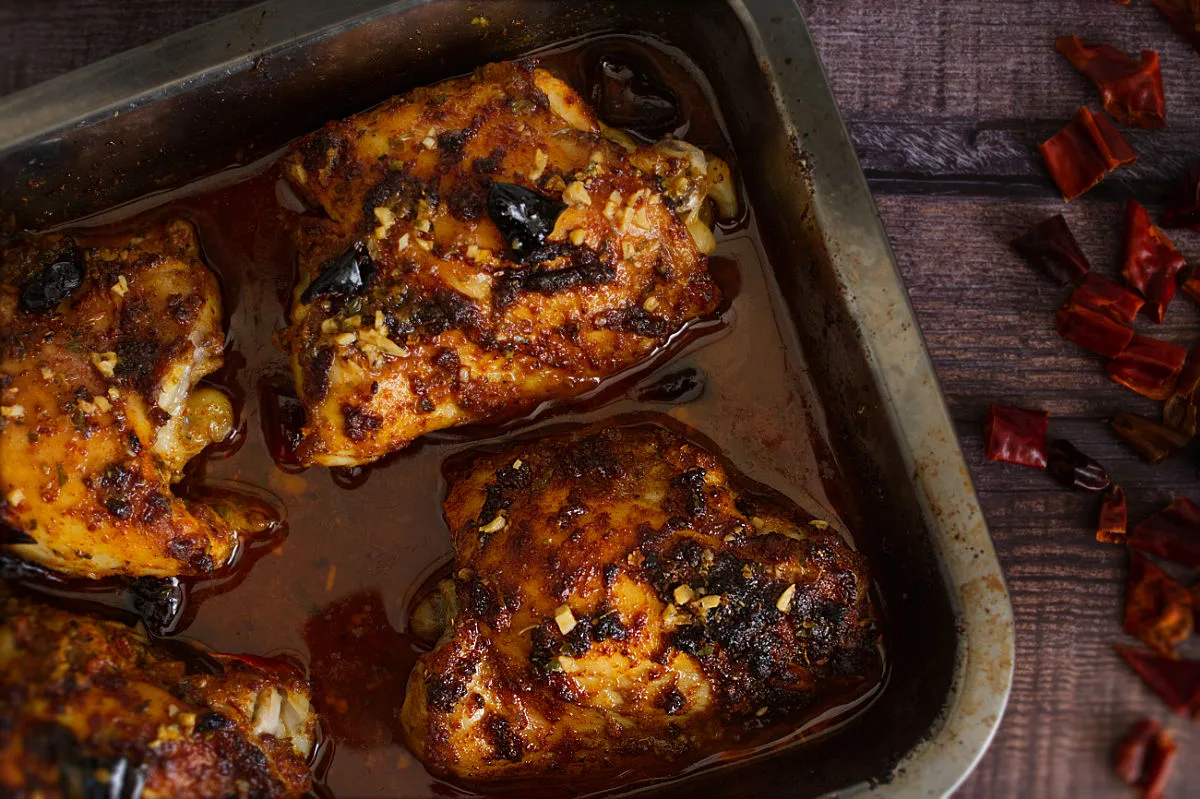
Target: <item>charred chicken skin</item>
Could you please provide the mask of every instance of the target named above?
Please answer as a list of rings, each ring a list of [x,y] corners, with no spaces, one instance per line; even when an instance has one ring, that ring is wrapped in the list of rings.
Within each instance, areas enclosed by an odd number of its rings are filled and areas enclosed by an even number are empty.
[[[298,453],[302,463],[341,466],[370,462],[433,430],[515,415],[547,400],[578,395],[604,378],[645,360],[686,323],[717,308],[719,293],[707,270],[713,208],[732,216],[737,205],[727,165],[676,139],[645,147],[601,124],[585,101],[563,81],[527,62],[484,66],[471,76],[421,88],[299,140],[283,160],[283,170],[300,198],[316,211],[298,222],[300,280],[294,296],[288,340],[295,379],[307,419]]]
[[[67,612],[8,594],[0,594],[0,779],[0,794],[21,797],[127,796],[148,799],[179,799],[219,797],[293,797],[308,791],[312,779],[306,762],[314,744],[316,725],[307,683],[292,667],[272,660],[204,653],[178,641],[169,649],[121,622]]]
[[[737,738],[866,689],[880,668],[865,562],[829,525],[779,501],[741,490],[714,455],[664,427],[643,424],[552,436],[450,469],[445,511],[455,552],[453,577],[413,612],[413,630],[427,636],[445,630],[432,651],[422,656],[410,679],[401,719],[408,745],[434,774],[489,783],[541,775],[575,776],[615,773],[641,758],[659,764],[697,757]]]
[[[201,575],[225,564],[236,550],[239,531],[208,506],[179,499],[170,490],[186,463],[209,443],[225,439],[232,425],[230,400],[214,389],[196,389],[197,381],[220,366],[224,342],[219,291],[214,275],[200,262],[195,232],[187,222],[175,221],[123,239],[85,247],[69,236],[53,235],[18,241],[0,252],[0,544],[16,555],[68,575],[90,577]]]

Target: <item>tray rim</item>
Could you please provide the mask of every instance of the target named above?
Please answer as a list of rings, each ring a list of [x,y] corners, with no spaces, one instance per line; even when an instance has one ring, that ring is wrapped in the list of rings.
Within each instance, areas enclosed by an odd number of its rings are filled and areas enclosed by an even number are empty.
[[[891,429],[922,511],[960,629],[953,680],[932,732],[897,764],[890,783],[849,789],[839,795],[947,796],[965,781],[995,736],[1011,691],[1015,645],[1013,612],[1004,579],[940,386],[874,201],[804,17],[795,0],[724,0],[741,22],[766,77],[782,124],[804,155],[811,177],[813,214],[850,310],[859,324],[862,347],[885,403]],[[0,98],[0,153],[52,138],[56,131],[87,126],[125,110],[148,104],[185,86],[249,66],[259,57],[319,35],[325,37],[434,0],[342,0],[339,4],[269,0],[118,54]],[[797,120],[814,115],[829,118],[827,123],[801,130]]]

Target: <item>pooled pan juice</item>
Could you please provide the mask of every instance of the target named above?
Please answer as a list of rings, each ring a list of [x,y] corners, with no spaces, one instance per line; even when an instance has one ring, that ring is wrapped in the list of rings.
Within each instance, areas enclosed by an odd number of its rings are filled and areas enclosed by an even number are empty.
[[[753,214],[739,191],[740,215],[713,228],[717,243],[707,265],[722,298],[715,310],[689,322],[647,360],[606,379],[590,379],[582,397],[544,402],[515,419],[436,430],[366,466],[303,468],[296,456],[304,415],[283,346],[300,254],[291,233],[299,221],[319,216],[296,196],[274,158],[73,225],[82,236],[113,235],[179,217],[196,226],[203,260],[218,276],[226,319],[225,364],[204,381],[232,398],[236,421],[233,436],[192,461],[175,492],[187,496],[246,492],[282,517],[271,540],[247,543],[233,572],[188,584],[161,627],[221,652],[283,655],[308,666],[322,733],[314,768],[318,795],[349,797],[510,793],[518,783],[485,786],[431,775],[403,741],[401,713],[410,674],[432,641],[413,631],[413,613],[444,579],[456,579],[446,513],[447,463],[460,464],[478,451],[491,458],[511,445],[613,419],[618,429],[665,425],[708,450],[751,503],[799,506],[793,515],[838,530],[849,499],[804,360],[764,255]],[[602,35],[533,54],[539,63],[578,91],[604,122],[648,144],[670,134],[738,167],[706,80],[681,52],[649,38]],[[880,691],[887,672],[877,646],[868,678],[779,716],[768,707],[745,723],[731,724],[719,745],[711,742],[664,766],[654,757],[628,758],[625,770],[571,784],[581,791],[665,779],[835,727],[864,709]],[[52,583],[30,574],[29,587],[72,600],[154,606],[154,584],[130,588]],[[782,611],[785,589],[770,600]],[[519,787],[537,790],[536,779]]]

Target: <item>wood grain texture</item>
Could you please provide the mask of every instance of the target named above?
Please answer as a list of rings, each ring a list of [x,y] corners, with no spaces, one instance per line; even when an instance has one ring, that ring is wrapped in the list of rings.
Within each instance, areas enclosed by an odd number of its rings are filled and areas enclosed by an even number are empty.
[[[965,797],[1130,797],[1108,767],[1112,745],[1135,719],[1146,714],[1163,720],[1179,738],[1182,756],[1168,796],[1185,797],[1200,793],[1200,731],[1170,714],[1117,657],[1111,644],[1127,640],[1121,631],[1126,553],[1092,538],[1098,498],[1058,488],[1043,473],[983,461],[981,419],[989,401],[1043,408],[1052,414],[1051,431],[1104,462],[1130,496],[1132,520],[1139,520],[1180,493],[1199,498],[1195,461],[1176,459],[1152,469],[1110,432],[1107,421],[1118,408],[1153,414],[1158,406],[1107,380],[1100,360],[1054,336],[1053,313],[1066,293],[1024,265],[1005,245],[1011,236],[1047,215],[1063,211],[1096,270],[1115,276],[1120,254],[1123,201],[1131,195],[1151,204],[1162,199],[1166,183],[1200,152],[1200,58],[1167,28],[1146,0],[1126,6],[1105,0],[800,0],[864,165],[947,397],[1008,581],[1017,620],[1018,655],[1012,700],[995,742],[959,795]],[[1168,128],[1160,132],[1130,131],[1128,138],[1141,157],[1137,166],[1118,172],[1094,192],[1064,208],[1037,155],[1036,144],[1059,128],[1079,105],[1100,106],[1094,87],[1053,50],[1053,39],[1068,32],[1133,51],[1146,47],[1160,51],[1168,97]],[[244,0],[193,0],[188,3],[86,0],[0,1],[0,95],[249,4]],[[1139,331],[1190,346],[1200,335],[1200,313],[1187,297],[1178,295],[1162,328],[1139,319]],[[1177,243],[1193,263],[1200,263],[1200,234],[1178,234]]]

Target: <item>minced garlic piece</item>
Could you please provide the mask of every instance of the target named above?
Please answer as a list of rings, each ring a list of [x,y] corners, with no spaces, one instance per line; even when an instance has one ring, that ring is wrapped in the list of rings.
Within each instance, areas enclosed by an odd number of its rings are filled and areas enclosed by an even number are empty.
[[[818,519],[810,520],[808,524],[813,527],[819,529],[826,529],[830,527],[829,523],[823,520]]]
[[[119,361],[117,354],[111,351],[100,353],[92,353],[91,358],[92,363],[101,374],[109,378],[113,378],[115,373],[115,368]]]
[[[433,243],[427,240],[418,238],[417,241],[418,246],[427,251],[429,251],[432,249]]]
[[[327,318],[321,322],[321,331],[325,334],[331,334],[337,332],[339,328],[339,323],[337,319],[333,318]]]
[[[409,233],[404,233],[400,238],[397,243],[397,247],[398,251],[402,251],[408,247],[410,239]]]
[[[374,210],[374,215],[378,222],[377,226],[374,233],[377,239],[384,239],[395,222],[395,214],[389,209],[385,207],[376,207]]]
[[[432,136],[434,130],[430,129],[430,134],[425,137],[422,141],[422,145],[427,149],[432,150],[436,149],[437,145],[436,139]]]
[[[559,607],[555,612],[555,622],[563,635],[567,635],[577,626],[577,622],[569,606],[564,604]]]
[[[648,312],[652,312],[658,307],[659,303],[658,299],[652,295],[643,302],[643,308]]]
[[[422,218],[416,224],[417,230],[423,233],[427,233],[431,231],[432,227],[430,220]]]
[[[506,519],[502,516],[498,514],[493,520],[479,528],[481,532],[489,534],[495,533],[503,529],[506,525]]]
[[[570,231],[569,238],[571,243],[577,246],[582,245],[586,237],[586,231],[581,228]]]
[[[721,596],[715,594],[705,596],[698,600],[699,606],[705,610],[710,610],[721,604]]]
[[[778,610],[784,613],[789,612],[796,589],[795,583],[789,585],[777,599],[776,606]]]
[[[334,340],[339,346],[348,346],[354,343],[358,339],[358,334],[352,331],[345,332],[335,337]]]
[[[52,370],[43,366],[40,371],[43,380],[49,381],[54,378],[54,374]]]
[[[517,459],[511,464],[511,468],[515,470],[519,470],[523,465],[523,461],[521,459]]]
[[[25,414],[25,410],[23,406],[18,404],[13,405],[0,406],[0,417],[11,419],[19,419],[23,418]]]
[[[25,498],[24,491],[20,488],[15,488],[6,495],[6,500],[9,505],[13,507],[17,507],[21,505]]]
[[[106,397],[102,395],[95,396],[94,406],[103,413],[106,413],[112,409],[112,405]]]
[[[762,530],[765,526],[764,520],[757,516],[753,516],[750,520],[754,528],[758,530]]]
[[[675,588],[673,592],[675,603],[679,605],[683,605],[690,601],[694,596],[694,593],[690,586],[682,584]]]
[[[129,286],[127,280],[124,275],[118,275],[117,282],[111,287],[111,291],[119,296],[125,296],[129,290]]]
[[[540,148],[536,150],[534,158],[534,170],[530,172],[528,176],[530,180],[538,180],[542,175],[548,162],[548,155]]]
[[[567,186],[563,193],[562,198],[568,205],[591,205],[591,199],[583,183],[579,181],[574,181]]]

